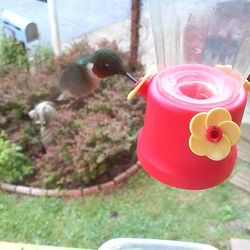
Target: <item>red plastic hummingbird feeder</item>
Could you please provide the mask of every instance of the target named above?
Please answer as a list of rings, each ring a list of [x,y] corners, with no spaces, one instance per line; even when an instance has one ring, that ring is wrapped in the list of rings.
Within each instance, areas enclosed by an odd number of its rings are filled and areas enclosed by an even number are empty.
[[[250,26],[247,21],[250,17],[250,13],[244,10],[250,7],[250,1],[227,1],[221,0],[211,1],[149,0],[149,7],[155,46],[158,68],[158,72],[150,77],[146,76],[139,81],[133,93],[137,91],[144,96],[147,102],[144,125],[138,136],[137,154],[142,167],[153,177],[161,182],[171,186],[184,189],[197,190],[210,188],[220,184],[228,178],[233,170],[237,155],[237,148],[236,144],[240,136],[240,126],[247,99],[247,91],[243,86],[250,70],[250,65],[247,61],[246,55],[250,50],[250,46],[248,42],[250,38]]]

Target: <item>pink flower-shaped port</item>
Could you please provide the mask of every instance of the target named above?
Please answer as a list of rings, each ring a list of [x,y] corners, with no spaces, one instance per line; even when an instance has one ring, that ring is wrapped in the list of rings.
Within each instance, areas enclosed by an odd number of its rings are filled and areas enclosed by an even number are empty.
[[[210,159],[216,161],[222,160],[228,156],[231,150],[231,147],[235,145],[238,141],[240,137],[240,129],[238,125],[232,121],[231,113],[230,115],[229,111],[223,108],[215,108],[207,112],[202,112],[197,114],[191,119],[189,128],[190,128],[191,135],[189,139],[189,147],[193,153],[199,156],[206,156]]]

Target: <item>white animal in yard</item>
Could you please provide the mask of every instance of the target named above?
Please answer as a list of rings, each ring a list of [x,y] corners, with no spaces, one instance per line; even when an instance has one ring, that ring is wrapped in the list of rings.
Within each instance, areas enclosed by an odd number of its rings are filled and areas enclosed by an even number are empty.
[[[28,114],[31,119],[35,121],[35,123],[40,125],[43,126],[47,124],[50,121],[54,119],[57,113],[55,107],[54,103],[53,103],[49,101],[44,101],[36,105],[34,109],[30,111],[29,112]]]

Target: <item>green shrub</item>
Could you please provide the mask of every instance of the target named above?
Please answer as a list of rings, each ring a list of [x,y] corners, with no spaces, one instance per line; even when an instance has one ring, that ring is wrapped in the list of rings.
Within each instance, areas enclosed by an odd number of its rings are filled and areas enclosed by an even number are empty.
[[[26,51],[22,43],[19,42],[15,40],[8,36],[2,36],[0,42],[0,56],[1,60],[0,63],[0,72],[3,74],[6,70],[6,66],[11,65],[13,65],[19,68],[19,69],[28,70],[29,66],[28,55],[27,57]]]
[[[44,64],[49,64],[49,62],[53,57],[53,52],[52,48],[44,45],[42,45],[41,44],[36,47],[32,56],[32,58],[31,63],[36,67],[38,67]]]
[[[31,165],[28,160],[22,152],[22,148],[19,146],[15,144],[8,141],[3,133],[1,133],[0,136],[0,179],[1,181],[10,182],[14,183],[22,181],[24,177],[32,173],[33,169]]]

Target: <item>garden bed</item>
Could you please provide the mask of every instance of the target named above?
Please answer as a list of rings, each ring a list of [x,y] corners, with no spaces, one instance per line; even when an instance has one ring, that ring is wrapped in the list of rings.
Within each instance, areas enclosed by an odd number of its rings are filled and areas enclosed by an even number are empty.
[[[52,189],[38,188],[27,186],[4,183],[0,183],[0,188],[5,191],[10,192],[28,195],[30,196],[63,197],[78,197],[95,194],[112,189],[118,186],[119,186],[135,173],[136,173],[139,168],[139,163],[136,163],[130,167],[126,170],[115,176],[113,179],[103,183],[95,185],[91,185],[88,187],[79,188],[71,189]]]
[[[82,54],[89,54],[94,52],[85,44],[74,45],[71,52],[58,59],[52,59],[46,55],[45,61],[41,56],[37,59],[29,70],[21,69],[16,66],[6,65],[0,79],[1,94],[0,107],[0,129],[5,132],[0,135],[0,145],[2,143],[2,153],[9,159],[5,162],[0,160],[1,181],[19,186],[23,186],[46,189],[75,189],[101,185],[114,180],[119,175],[126,172],[136,161],[136,153],[135,153],[137,133],[143,122],[143,116],[145,109],[144,99],[138,96],[129,102],[125,98],[134,85],[122,76],[115,76],[104,80],[96,91],[85,99],[83,104],[77,107],[70,105],[74,100],[69,100],[63,103],[55,102],[58,116],[49,124],[48,130],[55,136],[50,144],[45,146],[42,142],[40,132],[40,127],[29,118],[28,113],[37,104],[42,101],[53,101],[60,76],[67,64],[72,62]],[[137,77],[142,76],[142,68],[133,74]],[[117,51],[126,63],[127,55]],[[105,44],[105,46],[117,50],[115,45]],[[24,153],[24,157],[19,156]]]

